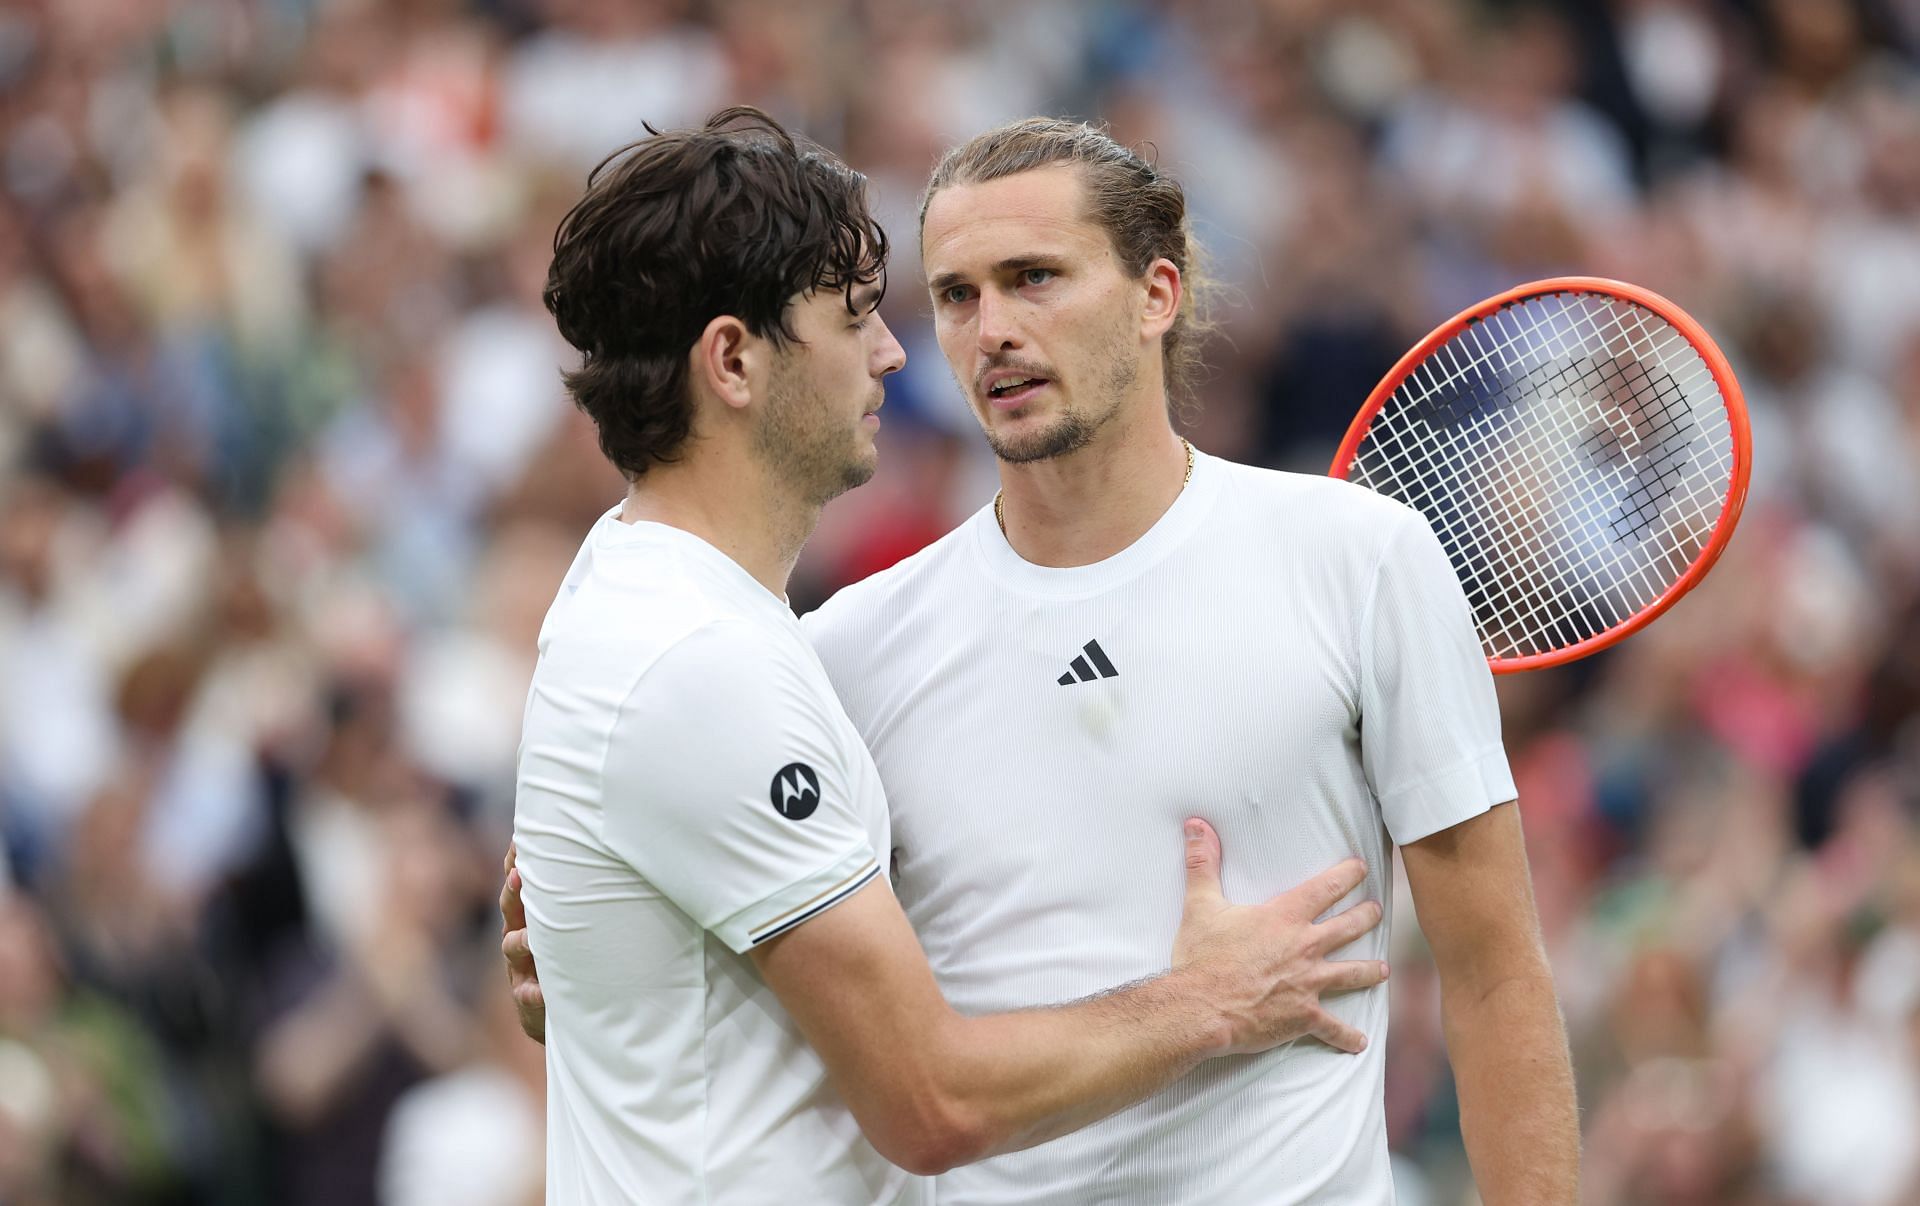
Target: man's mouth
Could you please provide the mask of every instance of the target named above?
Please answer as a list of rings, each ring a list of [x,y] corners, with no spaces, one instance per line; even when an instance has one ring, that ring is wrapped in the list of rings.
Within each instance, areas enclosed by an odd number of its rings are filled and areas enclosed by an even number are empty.
[[[1039,391],[1050,383],[1046,378],[1034,376],[1007,377],[992,385],[987,391],[989,399],[997,408],[1010,409],[1024,405],[1034,397]]]

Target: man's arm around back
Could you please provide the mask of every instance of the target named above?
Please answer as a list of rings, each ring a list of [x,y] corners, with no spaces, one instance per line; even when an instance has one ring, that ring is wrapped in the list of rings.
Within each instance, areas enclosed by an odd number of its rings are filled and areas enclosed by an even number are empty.
[[[1230,906],[1219,893],[1219,839],[1204,822],[1190,822],[1186,840],[1187,898],[1171,970],[1159,976],[1065,1005],[976,1017],[957,1014],[943,998],[910,926],[886,883],[877,880],[840,905],[753,954],[760,971],[817,1051],[869,1140],[892,1162],[925,1175],[1062,1135],[1144,1099],[1208,1057],[1261,1050],[1308,1035],[1350,1052],[1364,1048],[1366,1038],[1319,1006],[1320,994],[1367,988],[1384,980],[1388,967],[1381,961],[1328,962],[1326,955],[1378,924],[1381,907],[1371,900],[1315,923],[1364,877],[1364,865],[1352,859],[1261,905]]]

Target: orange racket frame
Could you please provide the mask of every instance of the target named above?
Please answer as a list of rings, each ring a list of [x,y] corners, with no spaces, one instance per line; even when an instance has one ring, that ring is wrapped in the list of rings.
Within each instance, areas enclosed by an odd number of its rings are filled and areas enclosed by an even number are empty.
[[[1727,546],[1744,506],[1751,472],[1751,435],[1744,397],[1727,359],[1702,326],[1672,301],[1652,291],[1625,282],[1599,277],[1565,276],[1523,284],[1465,309],[1424,337],[1397,362],[1368,397],[1337,450],[1329,472],[1334,478],[1347,479],[1371,424],[1394,393],[1430,355],[1474,323],[1530,298],[1559,293],[1599,294],[1619,298],[1643,307],[1669,324],[1702,356],[1726,408],[1732,437],[1733,469],[1713,535],[1682,575],[1651,602],[1617,625],[1564,648],[1518,657],[1487,657],[1493,674],[1504,674],[1562,665],[1608,648],[1643,628],[1669,608],[1703,579]]]

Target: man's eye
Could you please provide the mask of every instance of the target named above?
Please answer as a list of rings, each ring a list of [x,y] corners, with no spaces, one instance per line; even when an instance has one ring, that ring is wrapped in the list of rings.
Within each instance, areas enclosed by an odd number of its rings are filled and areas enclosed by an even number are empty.
[[[946,290],[943,295],[945,301],[951,304],[961,304],[967,300],[967,288],[963,286],[953,286]]]
[[[1023,271],[1022,275],[1024,284],[1035,285],[1043,285],[1055,275],[1052,270],[1041,268],[1031,268]]]

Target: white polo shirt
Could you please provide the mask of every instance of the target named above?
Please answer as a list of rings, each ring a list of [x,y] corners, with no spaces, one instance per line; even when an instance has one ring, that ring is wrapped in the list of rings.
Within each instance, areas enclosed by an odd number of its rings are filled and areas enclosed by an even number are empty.
[[[753,947],[807,921],[883,874],[891,836],[876,770],[786,605],[723,553],[687,532],[654,523],[622,524],[613,511],[592,529],[545,621],[524,723],[514,824],[530,938],[547,1000],[548,1199],[551,1204],[922,1203],[929,1185],[888,1164],[866,1141],[813,1052],[745,954]]]
[[[1129,548],[1093,566],[1053,570],[1022,561],[998,531],[990,506],[914,558],[843,591],[803,623],[888,787],[899,895],[952,1005],[970,1014],[1067,1001],[1167,968],[1183,902],[1182,819],[1200,814],[1220,831],[1229,899],[1262,901],[1357,853],[1370,875],[1349,900],[1388,899],[1390,843],[1414,841],[1514,798],[1492,686],[1461,589],[1427,523],[1414,511],[1348,483],[1250,468],[1199,455],[1191,482],[1156,525]],[[1261,1055],[1212,1060],[1152,1099],[1054,1142],[956,1170],[936,1180],[940,1206],[999,1204],[1389,1202],[1392,1196],[1383,1108],[1387,988],[1327,998],[1326,1006],[1371,1038],[1359,1057],[1305,1039]],[[1385,957],[1385,924],[1335,957]]]

